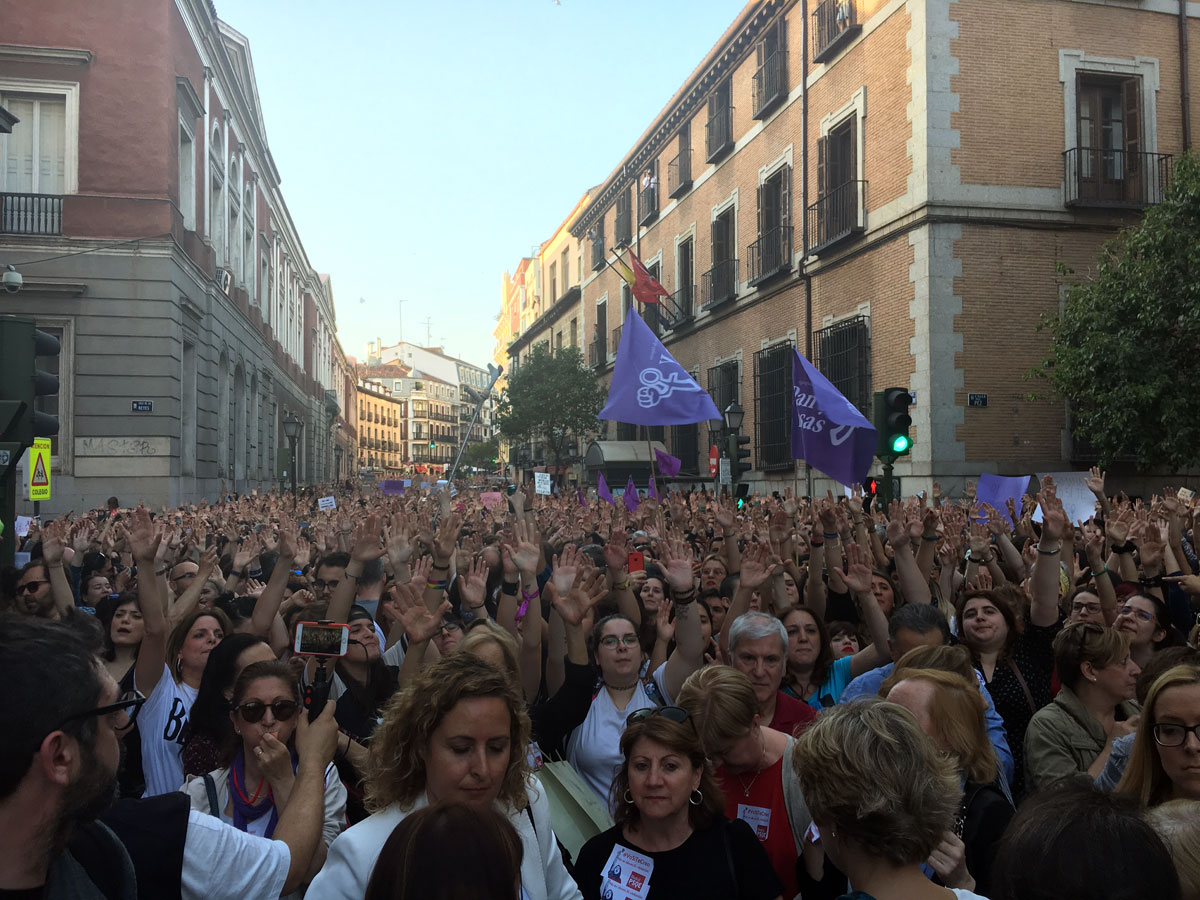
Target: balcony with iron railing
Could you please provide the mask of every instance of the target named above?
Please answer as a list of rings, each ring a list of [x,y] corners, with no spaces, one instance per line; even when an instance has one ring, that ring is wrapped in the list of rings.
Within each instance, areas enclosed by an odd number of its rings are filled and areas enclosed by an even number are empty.
[[[701,284],[701,303],[703,309],[711,309],[736,298],[738,287],[738,260],[734,258],[716,262],[713,267],[702,275]]]
[[[668,330],[677,328],[693,319],[694,315],[696,290],[694,284],[689,284],[680,288],[663,303],[663,327]]]
[[[651,178],[650,183],[640,188],[638,196],[639,226],[648,225],[656,219],[659,213],[658,192],[659,185],[656,175]]]
[[[602,236],[598,236],[591,241],[591,258],[592,270],[596,271],[601,269],[605,266],[606,252],[604,241]]]
[[[618,248],[629,244],[632,238],[632,226],[633,216],[632,209],[627,206],[617,212],[615,220],[614,237],[615,242],[614,246]]]
[[[855,234],[861,233],[865,227],[865,209],[866,181],[849,181],[822,196],[813,204],[808,207],[809,246],[805,252],[817,255],[823,250]]]
[[[766,56],[763,63],[756,71],[753,78],[753,115],[755,119],[765,119],[787,95],[786,66],[786,51],[778,50]]]
[[[812,12],[812,59],[814,64],[825,63],[833,57],[862,31],[862,26],[858,21],[856,0],[822,0]]]
[[[759,239],[749,245],[748,252],[748,280],[751,285],[757,285],[773,277],[790,269],[792,265],[792,226],[777,226],[762,234]]]
[[[1134,152],[1121,149],[1078,148],[1063,151],[1065,188],[1065,205],[1069,207],[1087,207],[1141,209],[1161,203],[1171,176],[1173,157],[1169,154]]]
[[[611,351],[614,355],[619,348],[623,327],[623,326],[618,326],[611,331],[611,343],[610,345]]]
[[[691,149],[688,147],[680,150],[668,163],[668,196],[673,199],[678,197],[685,193],[692,186],[691,161]]]
[[[706,161],[711,164],[719,159],[732,149],[734,145],[733,134],[733,113],[735,108],[731,105],[718,108],[706,122]]]
[[[607,342],[605,338],[601,338],[590,342],[588,350],[588,365],[594,368],[599,368],[604,366],[607,362]]]
[[[7,234],[42,235],[58,235],[62,233],[62,220],[63,196],[55,195],[0,192],[0,233]]]

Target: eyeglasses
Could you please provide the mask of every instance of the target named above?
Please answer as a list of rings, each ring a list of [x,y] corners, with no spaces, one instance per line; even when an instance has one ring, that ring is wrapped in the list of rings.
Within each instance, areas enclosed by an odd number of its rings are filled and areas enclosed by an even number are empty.
[[[299,705],[295,700],[282,700],[269,704],[265,704],[260,701],[247,701],[236,708],[243,721],[250,723],[257,723],[263,718],[269,706],[276,721],[287,721],[296,715]]]
[[[332,591],[339,585],[340,581],[336,580],[325,581],[318,579],[314,579],[313,586],[316,590],[321,591],[327,589]]]
[[[1081,612],[1085,611],[1091,613],[1097,613],[1102,611],[1101,605],[1097,603],[1079,602],[1072,602],[1072,612]]]
[[[1155,620],[1155,613],[1139,609],[1130,605],[1126,605],[1120,609],[1120,614],[1134,616],[1145,622],[1149,622]]]
[[[627,634],[622,636],[610,635],[603,637],[598,641],[600,645],[610,649],[615,648],[620,644],[629,647],[637,646],[639,642],[639,637],[635,634]]]
[[[35,593],[41,586],[49,584],[49,581],[38,581],[31,581],[17,587],[16,592],[18,595],[22,593]]]
[[[632,725],[659,716],[673,722],[681,724],[690,720],[690,714],[686,709],[675,706],[663,706],[646,708],[635,711],[626,718],[626,725]]]
[[[441,633],[446,634],[461,632],[463,627],[457,623],[443,623],[440,629]]]
[[[119,730],[127,729],[135,723],[139,710],[146,701],[146,697],[136,690],[131,690],[122,694],[116,703],[106,705],[101,707],[70,715],[62,720],[55,730],[72,721],[97,716],[116,714],[125,719],[117,718],[113,725]]]
[[[1181,746],[1186,742],[1188,734],[1194,734],[1200,741],[1200,724],[1191,726],[1169,723],[1161,723],[1153,726],[1152,732],[1156,742],[1160,745],[1166,747],[1176,747]]]

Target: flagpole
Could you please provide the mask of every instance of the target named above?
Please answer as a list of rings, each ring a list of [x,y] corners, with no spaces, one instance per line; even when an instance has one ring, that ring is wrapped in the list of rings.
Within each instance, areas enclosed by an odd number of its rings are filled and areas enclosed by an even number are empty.
[[[662,503],[662,494],[659,490],[656,478],[655,469],[655,455],[650,438],[647,435],[647,442],[648,455],[650,466],[650,479],[655,491],[659,498],[659,502]]]

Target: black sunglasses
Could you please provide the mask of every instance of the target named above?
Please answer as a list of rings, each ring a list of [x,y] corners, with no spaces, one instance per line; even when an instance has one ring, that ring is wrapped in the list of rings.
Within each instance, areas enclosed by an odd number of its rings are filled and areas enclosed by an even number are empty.
[[[277,721],[287,721],[297,714],[299,704],[294,700],[282,700],[269,704],[265,704],[259,701],[249,701],[236,708],[243,721],[250,723],[257,723],[263,718],[268,707],[272,710],[274,716]]]
[[[94,716],[101,716],[116,713],[124,713],[127,721],[116,725],[118,729],[129,728],[134,724],[141,707],[148,699],[138,691],[132,690],[123,693],[116,703],[111,704],[71,715],[63,719],[55,729],[60,728],[69,722]]]
[[[631,725],[648,720],[656,716],[660,716],[670,721],[681,724],[690,720],[690,714],[686,709],[675,706],[663,706],[646,708],[635,711],[627,717],[626,724]]]

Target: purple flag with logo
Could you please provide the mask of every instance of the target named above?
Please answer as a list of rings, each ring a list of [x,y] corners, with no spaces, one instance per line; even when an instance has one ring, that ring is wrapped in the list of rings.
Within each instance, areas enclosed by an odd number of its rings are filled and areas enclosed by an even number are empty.
[[[598,473],[597,493],[599,498],[615,505],[612,494],[608,486],[603,473]]]
[[[871,467],[877,440],[875,428],[815,367],[796,350],[793,362],[793,410],[791,428],[792,455],[845,485],[859,484]]]
[[[632,307],[626,316],[614,367],[608,402],[597,418],[641,425],[665,425],[688,424],[721,418],[721,414],[710,397],[672,356]]]
[[[623,497],[623,501],[625,506],[629,512],[636,512],[639,504],[639,496],[632,475],[630,475],[626,485]]]
[[[681,468],[681,460],[669,454],[655,448],[654,452],[659,471],[666,477],[672,477],[677,476]]]
[[[655,479],[652,475],[648,481],[647,497],[657,500],[661,499],[655,483]]]

